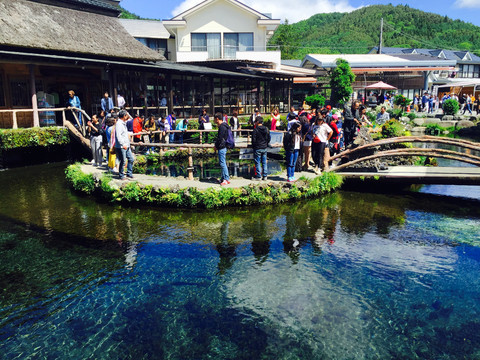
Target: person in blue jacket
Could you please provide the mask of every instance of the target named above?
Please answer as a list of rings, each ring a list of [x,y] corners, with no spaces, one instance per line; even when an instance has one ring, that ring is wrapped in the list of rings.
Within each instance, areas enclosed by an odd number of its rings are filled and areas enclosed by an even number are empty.
[[[80,100],[73,90],[69,90],[68,92],[69,96],[68,103],[68,107],[74,107],[78,109],[81,109],[81,104]],[[83,124],[82,121],[82,114],[80,111],[76,110],[74,110],[78,118],[80,126],[84,125]]]

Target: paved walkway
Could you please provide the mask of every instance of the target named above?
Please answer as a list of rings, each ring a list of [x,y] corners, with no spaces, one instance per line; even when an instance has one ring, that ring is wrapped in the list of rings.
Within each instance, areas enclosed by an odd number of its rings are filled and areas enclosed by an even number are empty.
[[[183,177],[169,177],[153,175],[134,174],[134,179],[129,181],[137,181],[139,184],[166,187],[174,187],[178,186],[180,189],[194,187],[200,190],[205,190],[214,187],[220,188],[220,185],[217,179],[201,179],[189,180]],[[236,188],[247,186],[251,184],[257,184],[273,182],[279,182],[283,183],[287,182],[286,170],[280,174],[269,176],[267,181],[253,181],[250,179],[235,177],[231,177],[231,184],[225,186],[225,187]],[[82,164],[82,172],[89,174],[95,174],[99,176],[107,172],[105,165],[100,168],[87,164]],[[302,176],[306,178],[312,179],[318,176],[312,171],[307,171],[305,172],[296,172],[294,176],[298,179]],[[117,175],[113,175],[113,181],[117,184],[123,184],[128,182],[128,180],[119,180]]]
[[[344,178],[351,179],[367,179],[369,178],[380,179],[397,183],[414,184],[441,184],[464,185],[480,185],[480,167],[436,167],[414,166],[392,166],[387,169],[376,172],[355,172],[351,171],[339,172]]]

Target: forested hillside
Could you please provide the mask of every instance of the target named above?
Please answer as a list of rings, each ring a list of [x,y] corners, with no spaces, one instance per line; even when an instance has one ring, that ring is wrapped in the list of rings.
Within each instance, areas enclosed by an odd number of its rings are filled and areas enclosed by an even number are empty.
[[[307,53],[366,53],[379,43],[380,21],[384,17],[384,46],[389,47],[442,48],[457,50],[469,50],[479,54],[480,50],[480,28],[472,24],[431,13],[424,12],[405,5],[373,5],[348,13],[316,14],[306,20],[291,24],[286,23],[279,26],[268,45],[277,45],[281,47],[283,59],[302,59]]]

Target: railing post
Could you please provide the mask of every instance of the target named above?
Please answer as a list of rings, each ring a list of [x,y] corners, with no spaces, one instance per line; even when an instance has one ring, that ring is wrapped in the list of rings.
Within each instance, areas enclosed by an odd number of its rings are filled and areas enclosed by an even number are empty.
[[[199,143],[202,144],[203,142],[203,138],[202,134],[203,134],[200,130],[199,135]]]
[[[15,111],[14,110],[12,115],[13,119],[13,129],[17,129],[18,127],[17,118],[17,114],[16,116],[17,112]]]
[[[67,119],[66,118],[65,110],[62,110],[62,116],[63,126],[66,126]]]
[[[188,160],[189,164],[188,169],[188,179],[190,180],[194,180],[193,171],[194,170],[193,163],[193,158],[192,147],[188,147]]]
[[[249,144],[250,140],[250,131],[247,131],[247,146]]]

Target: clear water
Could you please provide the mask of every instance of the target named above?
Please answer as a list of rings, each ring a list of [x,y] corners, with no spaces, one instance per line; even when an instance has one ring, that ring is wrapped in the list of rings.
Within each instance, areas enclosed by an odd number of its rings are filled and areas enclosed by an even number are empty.
[[[147,208],[139,209],[99,204],[70,192],[63,180],[64,163],[0,172],[0,358],[11,359],[398,359],[480,359],[480,199],[465,201],[458,198],[419,193],[379,195],[341,192],[316,200],[256,209],[239,209],[205,212]]]

